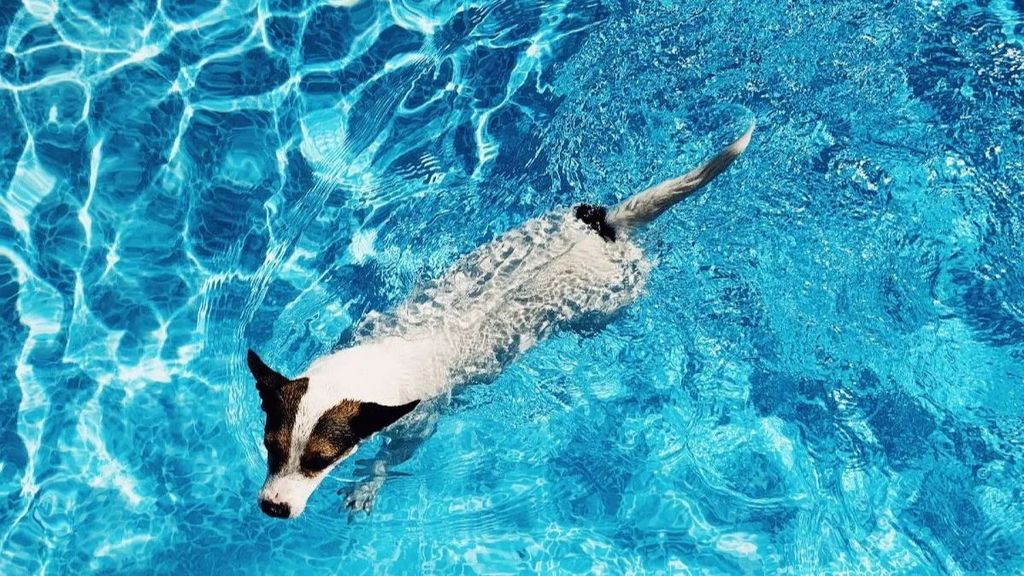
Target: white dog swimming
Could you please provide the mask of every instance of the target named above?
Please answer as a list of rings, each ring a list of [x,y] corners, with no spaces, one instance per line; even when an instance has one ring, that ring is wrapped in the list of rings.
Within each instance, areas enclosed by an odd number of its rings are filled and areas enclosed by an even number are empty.
[[[302,376],[291,380],[270,369],[251,349],[247,357],[266,415],[264,442],[268,455],[268,475],[259,497],[261,510],[277,518],[293,518],[302,513],[311,494],[333,467],[352,454],[361,441],[395,423],[422,402],[442,395],[461,384],[493,378],[510,362],[554,330],[589,316],[608,316],[639,297],[650,266],[630,237],[632,232],[711,181],[746,149],[754,126],[703,166],[685,175],[656,185],[607,211],[601,207],[583,205],[535,219],[481,247],[458,261],[446,274],[414,294],[389,315],[370,314],[361,321],[353,345],[314,361]],[[364,496],[349,503],[367,509],[384,476],[379,469]]]

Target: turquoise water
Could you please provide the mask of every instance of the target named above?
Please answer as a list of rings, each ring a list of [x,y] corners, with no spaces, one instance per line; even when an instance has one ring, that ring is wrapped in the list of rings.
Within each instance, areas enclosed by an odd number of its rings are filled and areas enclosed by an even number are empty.
[[[0,9],[0,443],[0,573],[239,574],[396,573],[738,573],[1009,574],[1024,571],[1024,151],[1024,5],[1019,0],[774,2],[609,1],[130,0],[2,0]],[[601,330],[563,334],[537,347],[492,384],[464,389],[447,408],[437,431],[381,490],[371,515],[350,518],[342,504],[359,462],[346,462],[315,492],[303,517],[287,523],[262,516],[255,499],[265,473],[260,405],[243,359],[249,345],[287,375],[344,341],[351,324],[369,310],[386,310],[468,250],[533,216],[579,202],[609,203],[694,165],[742,131],[752,117],[759,123],[748,153],[703,194],[668,213],[639,238],[656,266],[642,300]],[[354,458],[370,458],[379,439]]]

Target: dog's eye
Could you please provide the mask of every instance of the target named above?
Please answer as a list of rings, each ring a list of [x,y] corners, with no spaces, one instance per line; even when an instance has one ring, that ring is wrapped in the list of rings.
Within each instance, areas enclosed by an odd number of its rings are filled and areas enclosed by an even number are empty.
[[[329,466],[335,459],[335,457],[322,454],[315,453],[313,454],[308,454],[303,456],[300,462],[301,467],[306,471],[315,473],[323,470]]]

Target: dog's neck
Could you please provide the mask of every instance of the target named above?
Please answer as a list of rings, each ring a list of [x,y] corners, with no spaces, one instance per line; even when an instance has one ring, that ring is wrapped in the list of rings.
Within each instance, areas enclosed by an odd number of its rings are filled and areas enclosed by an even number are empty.
[[[318,404],[332,406],[343,400],[371,402],[387,406],[398,406],[417,400],[423,400],[444,393],[448,384],[448,376],[445,370],[445,348],[443,342],[430,338],[387,337],[362,343],[315,360],[303,376],[309,379],[309,393],[319,396]]]

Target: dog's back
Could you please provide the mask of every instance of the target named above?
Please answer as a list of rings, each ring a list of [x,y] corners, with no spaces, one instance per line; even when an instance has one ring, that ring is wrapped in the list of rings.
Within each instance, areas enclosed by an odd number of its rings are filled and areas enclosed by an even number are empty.
[[[500,369],[553,330],[585,315],[609,315],[638,298],[649,266],[637,246],[629,241],[608,242],[570,213],[560,212],[537,218],[483,246],[459,260],[445,275],[421,288],[389,315],[370,315],[357,330],[357,344],[394,336],[409,340],[430,339],[438,348],[438,361],[447,364],[449,386],[496,375]]]

